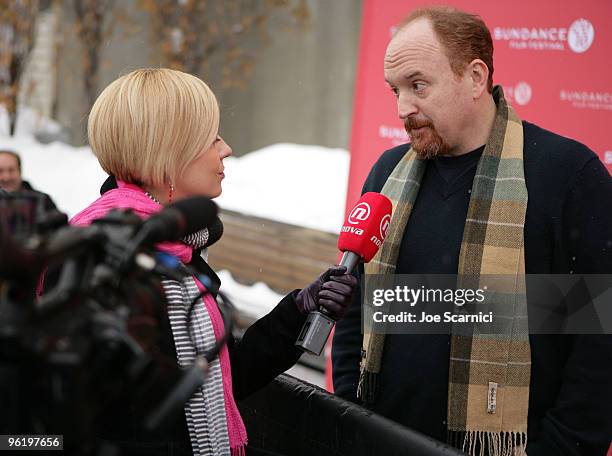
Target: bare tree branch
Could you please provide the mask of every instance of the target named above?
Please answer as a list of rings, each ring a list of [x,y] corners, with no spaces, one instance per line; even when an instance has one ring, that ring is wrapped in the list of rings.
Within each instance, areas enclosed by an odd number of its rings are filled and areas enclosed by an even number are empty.
[[[222,63],[223,85],[243,87],[252,71],[254,66],[256,50],[268,42],[267,26],[270,18],[284,10],[289,12],[293,22],[297,27],[306,25],[309,19],[309,10],[304,0],[226,0],[222,2],[211,0],[140,0],[140,4],[152,16],[153,30],[153,41],[159,48],[162,59],[169,67],[200,75],[205,75],[207,66],[213,57],[220,56]]]
[[[4,105],[9,117],[9,131],[12,136],[15,130],[17,113],[17,97],[19,90],[21,78],[33,43],[36,19],[38,11],[38,0],[0,0],[0,104]]]
[[[73,0],[73,2],[76,18],[77,35],[83,48],[82,60],[83,70],[83,78],[86,98],[89,108],[95,101],[97,94],[98,73],[100,65],[100,50],[105,37],[104,28],[107,19],[114,9],[115,0]]]

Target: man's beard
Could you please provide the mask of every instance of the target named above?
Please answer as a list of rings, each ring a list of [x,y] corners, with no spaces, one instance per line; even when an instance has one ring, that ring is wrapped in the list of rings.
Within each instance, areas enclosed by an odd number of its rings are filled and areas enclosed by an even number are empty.
[[[441,155],[447,154],[451,147],[443,140],[431,122],[427,121],[418,121],[410,116],[405,120],[404,125],[407,132],[411,138],[411,146],[419,159],[429,159]],[[421,130],[415,131],[416,129],[423,127]]]

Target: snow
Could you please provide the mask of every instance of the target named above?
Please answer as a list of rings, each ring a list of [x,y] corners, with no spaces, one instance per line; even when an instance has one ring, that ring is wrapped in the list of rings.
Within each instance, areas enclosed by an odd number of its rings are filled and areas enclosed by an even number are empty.
[[[246,214],[338,234],[343,221],[349,166],[349,155],[346,150],[325,148],[321,146],[282,143],[268,146],[240,157],[229,157],[224,160],[226,177],[223,184],[223,194],[216,200],[222,208]],[[61,142],[41,144],[31,135],[20,135],[13,137],[0,134],[0,148],[7,148],[18,152],[22,159],[23,177],[37,189],[49,194],[61,210],[72,216],[99,197],[99,187],[106,177],[89,147],[76,148]]]
[[[221,290],[227,295],[241,315],[245,316],[254,320],[261,318],[269,312],[283,297],[270,289],[268,286],[263,283],[259,282],[251,286],[247,286],[236,282],[229,271],[223,270],[218,273],[222,283]],[[322,388],[326,388],[325,376],[321,373],[306,366],[298,364],[294,364],[286,373],[316,385]]]
[[[23,107],[18,109],[18,114],[15,129],[15,135],[22,136],[32,135],[34,133],[42,132],[50,134],[56,134],[60,132],[61,126],[53,120],[46,117],[42,116],[35,111],[27,107]],[[8,114],[4,105],[0,103],[0,137],[9,135],[9,123]]]
[[[218,274],[222,284],[221,291],[227,294],[228,297],[236,307],[242,314],[254,319],[258,319],[268,313],[283,297],[269,288],[266,284],[259,282],[251,286],[247,285],[243,285],[235,281],[230,272],[226,270],[222,270]]]
[[[222,195],[217,199],[222,208],[291,224],[339,234],[343,220],[349,168],[349,155],[346,150],[326,148],[321,146],[280,143],[257,150],[239,158],[229,157],[224,160],[226,167],[226,178],[224,182]]]
[[[217,200],[221,207],[246,214],[334,233],[338,233],[343,220],[349,165],[349,155],[346,150],[325,148],[320,146],[281,143],[272,145],[239,157],[225,158],[226,178],[223,184],[223,194]],[[106,177],[89,147],[75,147],[59,142],[44,144],[39,143],[30,132],[42,124],[32,117],[19,122],[17,135],[13,137],[6,136],[0,123],[0,149],[7,148],[18,152],[22,159],[23,177],[37,189],[50,195],[61,210],[72,216],[99,197],[99,187]],[[232,299],[239,310],[251,317],[258,318],[266,314],[282,297],[262,283],[247,286],[237,283],[228,271],[221,271],[222,289]],[[53,124],[47,122],[44,126],[54,128]]]

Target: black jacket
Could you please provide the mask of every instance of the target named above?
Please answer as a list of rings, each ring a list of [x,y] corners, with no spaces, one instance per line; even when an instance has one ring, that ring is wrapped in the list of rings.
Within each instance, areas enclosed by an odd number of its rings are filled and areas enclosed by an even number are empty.
[[[524,170],[529,197],[524,231],[526,274],[612,273],[612,184],[609,174],[595,154],[582,144],[549,132],[524,121]],[[561,455],[604,455],[612,437],[612,335],[572,336],[530,335],[532,364],[528,424],[528,456]],[[354,301],[346,317],[337,324],[332,349],[334,388],[339,396],[355,401],[361,349],[360,307],[361,297],[356,292]],[[420,400],[406,393],[402,396],[402,377],[418,376],[420,360],[426,359],[428,342],[423,338],[423,350],[408,350],[411,354],[398,359],[383,358],[383,368],[391,371],[384,391],[382,386],[378,396],[392,393],[395,403],[406,404]],[[384,152],[372,169],[363,187],[363,192],[380,191],[386,180],[410,145],[403,145]],[[425,404],[421,413],[404,419],[413,422],[423,421],[431,408],[446,408],[446,402],[438,404]],[[448,383],[448,367],[438,372],[440,385]],[[398,416],[373,404],[377,412],[399,421]],[[421,379],[423,392],[432,385],[425,379]],[[446,401],[446,391],[439,391],[438,400]],[[440,224],[452,225],[452,221],[441,219]]]
[[[21,190],[34,193],[40,196],[43,204],[43,208],[45,212],[51,211],[52,210],[56,210],[57,208],[55,204],[48,194],[38,191],[33,188],[30,183],[24,180],[22,181]]]
[[[294,345],[305,320],[306,316],[299,312],[295,299],[298,289],[287,295],[265,316],[253,323],[239,340],[232,338],[228,341],[228,345],[232,372],[233,391],[236,400],[241,400],[268,384],[277,376],[291,367],[296,363],[303,352]],[[220,285],[220,280],[209,265],[198,255],[194,255],[191,265],[203,272]]]

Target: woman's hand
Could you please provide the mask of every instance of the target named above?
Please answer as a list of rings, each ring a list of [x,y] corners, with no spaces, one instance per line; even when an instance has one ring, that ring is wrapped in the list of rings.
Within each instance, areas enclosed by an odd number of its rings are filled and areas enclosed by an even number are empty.
[[[346,268],[343,266],[335,266],[327,270],[317,279],[299,292],[296,298],[296,302],[299,310],[303,313],[308,313],[319,309],[319,307],[323,307],[332,318],[336,320],[341,319],[345,314],[352,299],[353,291],[357,284],[357,279],[351,274],[346,274]]]

